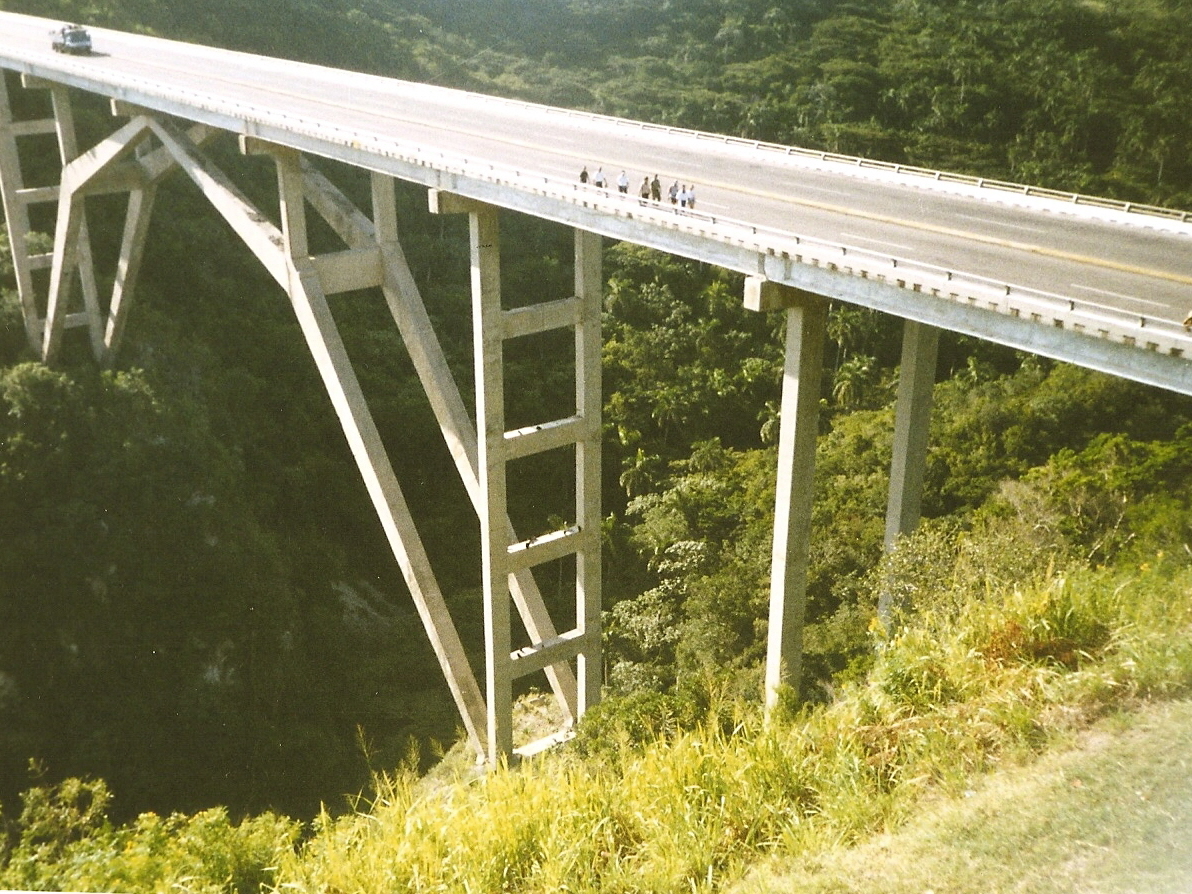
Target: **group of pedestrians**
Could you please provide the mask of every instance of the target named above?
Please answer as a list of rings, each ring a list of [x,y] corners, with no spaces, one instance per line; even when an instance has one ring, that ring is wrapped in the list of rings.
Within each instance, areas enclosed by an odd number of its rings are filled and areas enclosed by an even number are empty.
[[[675,180],[667,190],[667,198],[673,207],[694,210],[696,201],[695,184],[681,184]],[[663,203],[663,188],[659,177],[656,173],[653,177],[645,176],[638,189],[639,203],[644,205],[648,202]],[[603,190],[611,185],[609,179],[605,174],[602,167],[598,167],[594,173],[590,174],[585,164],[579,175],[580,184],[590,184]],[[629,194],[630,179],[623,169],[614,181],[619,194]]]

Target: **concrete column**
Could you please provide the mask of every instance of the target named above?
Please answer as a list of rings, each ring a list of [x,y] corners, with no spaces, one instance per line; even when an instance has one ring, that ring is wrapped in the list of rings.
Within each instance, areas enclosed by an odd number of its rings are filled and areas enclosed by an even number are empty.
[[[919,523],[932,400],[937,362],[939,329],[906,319],[904,326],[904,336],[897,401],[890,483],[884,545],[887,552],[894,551],[899,537],[913,532]],[[879,618],[888,625],[890,608],[890,592],[884,589],[879,597]]]
[[[78,241],[74,249],[74,266],[79,279],[93,354],[97,360],[102,359],[106,350],[104,339],[105,321],[100,312],[98,298],[98,287],[95,275],[91,244],[85,214],[81,206],[82,200],[80,196],[79,221],[73,238]],[[57,126],[60,159],[64,169],[79,156],[73,113],[68,90],[65,86],[54,84],[49,87]],[[43,340],[43,352],[48,362],[50,355],[48,334]],[[49,313],[47,309],[47,329],[49,325]]]
[[[512,722],[511,610],[504,439],[505,432],[502,319],[501,315],[499,218],[497,208],[487,207],[470,213],[470,231],[479,481],[484,505],[480,516],[486,647],[485,674],[487,697],[488,760],[494,764],[513,753]]]
[[[599,700],[602,678],[602,656],[600,639],[602,600],[601,544],[599,534],[602,517],[601,499],[602,403],[601,349],[602,277],[602,240],[599,234],[575,230],[575,292],[581,303],[578,323],[575,327],[576,366],[576,412],[584,421],[584,435],[576,444],[576,520],[582,527],[595,532],[590,548],[576,554],[576,627],[585,637],[588,646],[578,655],[578,714],[582,714]]]
[[[935,327],[906,320],[897,400],[890,487],[884,548],[892,550],[898,537],[912,532],[919,523],[930,418],[937,361],[939,330]]]
[[[0,198],[3,204],[17,285],[28,339],[31,347],[40,352],[42,340],[42,322],[35,299],[30,259],[26,241],[30,228],[28,205],[20,196],[25,187],[21,166],[16,124],[13,118],[6,79],[0,74]],[[47,125],[53,126],[54,122],[50,120]]]
[[[768,645],[765,679],[767,710],[774,708],[782,685],[798,687],[800,678],[815,457],[827,303],[822,297],[751,279],[747,285],[746,304],[760,310],[786,305],[787,326],[781,409],[772,566]]]

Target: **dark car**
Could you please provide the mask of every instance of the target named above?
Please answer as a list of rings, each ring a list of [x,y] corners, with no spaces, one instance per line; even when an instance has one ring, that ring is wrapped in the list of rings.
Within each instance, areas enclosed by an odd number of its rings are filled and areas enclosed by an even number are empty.
[[[85,28],[79,25],[66,25],[52,33],[52,47],[54,51],[71,54],[84,55],[91,53],[92,49],[91,37]]]

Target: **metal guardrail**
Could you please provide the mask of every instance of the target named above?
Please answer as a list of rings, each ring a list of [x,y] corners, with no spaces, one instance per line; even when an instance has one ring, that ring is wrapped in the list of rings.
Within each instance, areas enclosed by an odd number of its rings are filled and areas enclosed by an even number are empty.
[[[634,196],[490,162],[476,162],[466,156],[409,145],[384,134],[367,133],[318,122],[308,118],[240,102],[213,103],[201,93],[187,90],[163,91],[158,83],[131,76],[113,76],[102,83],[113,90],[128,90],[243,122],[246,135],[259,136],[259,128],[272,128],[371,155],[577,205],[619,217],[649,221],[653,225],[839,273],[868,279],[978,308],[1174,356],[1192,356],[1192,333],[1181,324],[1018,286],[974,274],[928,264],[691,209],[676,209]],[[607,118],[618,124],[666,129],[661,126]],[[539,109],[546,108],[514,100],[485,97]],[[93,69],[79,72],[88,80],[94,79]],[[1000,181],[983,181],[985,186],[1001,188]],[[737,138],[706,135],[726,142]],[[136,104],[136,98],[111,94]],[[801,152],[788,146],[777,149]]]
[[[1038,198],[1045,198],[1076,206],[1094,207],[1184,222],[1192,221],[1192,211],[1188,211],[1076,193],[992,178],[985,178],[910,165],[883,161],[732,136],[667,125],[614,117],[603,114],[532,103],[521,100],[469,92],[471,96],[542,112],[605,122],[618,126],[677,135],[782,155],[838,164],[859,169],[877,170],[944,183],[953,183]]]

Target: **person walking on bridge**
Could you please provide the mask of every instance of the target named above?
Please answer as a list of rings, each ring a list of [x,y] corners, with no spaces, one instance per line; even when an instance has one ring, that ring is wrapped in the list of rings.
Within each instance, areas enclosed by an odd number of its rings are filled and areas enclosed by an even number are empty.
[[[661,184],[658,176],[656,173],[650,183],[650,196],[653,201],[657,202],[661,202]]]
[[[586,164],[582,169],[579,175],[579,182],[582,184],[587,184],[589,181],[589,175]]]
[[[606,184],[606,178],[601,167],[599,166],[592,179],[593,185],[599,188],[604,188]]]
[[[623,194],[627,194],[629,187],[629,180],[625,171],[622,170],[617,180],[618,191]]]
[[[677,205],[679,190],[679,185],[676,180],[670,187],[668,191],[669,200],[672,205]]]
[[[644,206],[650,200],[650,189],[651,191],[649,176],[645,176],[639,190],[640,204]]]

